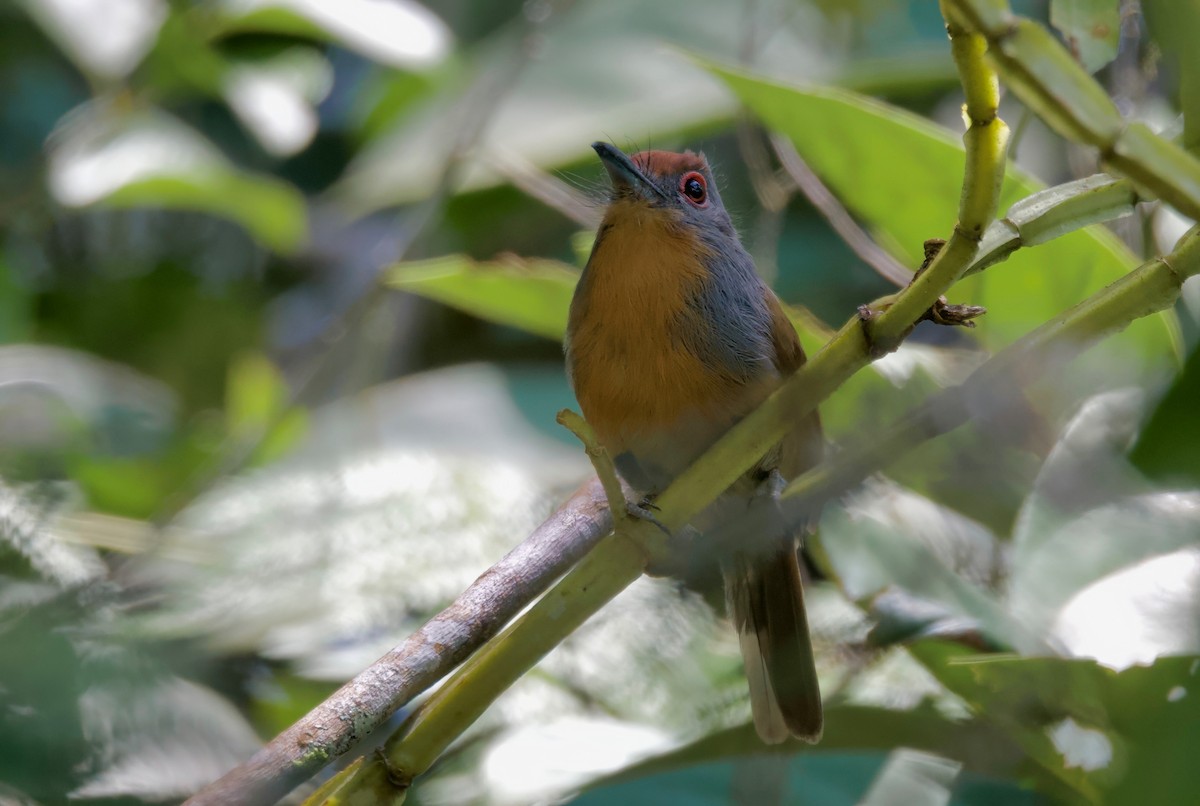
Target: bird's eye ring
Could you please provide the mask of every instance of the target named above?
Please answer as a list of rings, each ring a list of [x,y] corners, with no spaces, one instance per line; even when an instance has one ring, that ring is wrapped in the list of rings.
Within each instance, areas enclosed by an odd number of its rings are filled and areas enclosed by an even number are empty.
[[[707,191],[705,179],[700,173],[694,171],[686,174],[680,179],[680,193],[690,202],[696,206],[703,206],[707,200]]]

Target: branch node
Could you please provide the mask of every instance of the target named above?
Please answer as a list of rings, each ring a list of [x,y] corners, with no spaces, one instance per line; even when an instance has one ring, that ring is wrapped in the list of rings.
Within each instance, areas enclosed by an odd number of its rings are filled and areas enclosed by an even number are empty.
[[[406,792],[411,786],[413,777],[391,762],[383,745],[375,749],[376,762],[382,766],[387,782],[399,792]]]

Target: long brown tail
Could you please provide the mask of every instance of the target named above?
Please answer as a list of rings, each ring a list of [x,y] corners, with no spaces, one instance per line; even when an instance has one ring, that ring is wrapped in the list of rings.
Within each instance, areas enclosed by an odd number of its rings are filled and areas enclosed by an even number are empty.
[[[780,743],[792,735],[809,742],[819,741],[823,727],[822,705],[806,614],[799,566],[795,551],[789,547],[775,553],[751,558],[740,555],[726,562],[723,569],[726,593],[731,616],[738,631],[749,687],[755,728],[761,739],[768,744]]]

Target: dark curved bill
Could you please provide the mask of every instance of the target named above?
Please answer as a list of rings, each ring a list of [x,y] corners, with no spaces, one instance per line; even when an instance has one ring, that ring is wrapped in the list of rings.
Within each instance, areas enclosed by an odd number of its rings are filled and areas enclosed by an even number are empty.
[[[615,188],[622,189],[648,199],[653,197],[666,198],[666,194],[646,177],[630,157],[614,146],[608,143],[596,141],[592,145],[608,172]]]

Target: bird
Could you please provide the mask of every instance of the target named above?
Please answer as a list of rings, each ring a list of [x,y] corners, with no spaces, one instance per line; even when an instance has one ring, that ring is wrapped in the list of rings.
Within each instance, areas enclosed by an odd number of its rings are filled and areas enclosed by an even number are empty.
[[[612,189],[590,255],[573,293],[564,343],[568,377],[582,412],[628,486],[646,498],[632,509],[652,519],[652,498],[805,362],[805,353],[779,299],[759,276],[721,200],[705,155],[648,150],[630,156],[606,142],[592,144],[609,176]],[[823,730],[823,712],[805,605],[797,541],[800,528],[780,528],[775,535],[738,535],[731,550],[717,552],[728,611],[738,632],[749,689],[753,723],[760,740],[773,745],[792,737],[817,742]],[[701,517],[709,525],[734,519],[762,494],[820,461],[825,446],[818,413],[799,418],[796,427]]]

